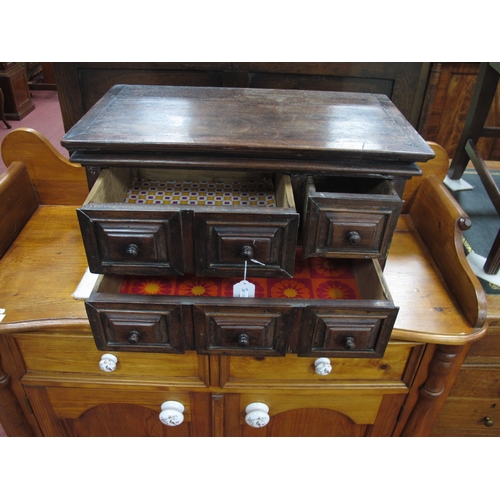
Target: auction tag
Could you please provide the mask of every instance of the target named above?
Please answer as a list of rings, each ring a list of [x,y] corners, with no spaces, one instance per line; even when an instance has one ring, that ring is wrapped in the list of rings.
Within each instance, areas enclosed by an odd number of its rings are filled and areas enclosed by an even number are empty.
[[[244,279],[233,286],[233,297],[248,297],[252,298],[255,297],[255,285],[251,283]]]

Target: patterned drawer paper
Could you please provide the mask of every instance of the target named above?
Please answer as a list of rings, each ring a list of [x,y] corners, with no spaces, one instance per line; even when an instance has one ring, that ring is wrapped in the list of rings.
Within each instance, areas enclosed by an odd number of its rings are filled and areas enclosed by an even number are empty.
[[[276,206],[273,184],[271,180],[240,182],[212,182],[180,181],[148,181],[133,179],[126,196],[125,203],[150,204],[196,205],[233,206],[251,206],[272,207]]]

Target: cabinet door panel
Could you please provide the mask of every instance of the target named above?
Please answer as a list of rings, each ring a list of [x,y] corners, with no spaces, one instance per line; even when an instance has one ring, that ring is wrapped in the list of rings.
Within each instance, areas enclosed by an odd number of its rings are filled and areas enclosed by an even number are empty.
[[[106,437],[145,437],[160,436],[175,437],[208,436],[211,431],[210,398],[208,394],[197,394],[185,392],[169,392],[165,390],[144,390],[138,389],[122,390],[115,388],[48,387],[26,386],[26,390],[31,404],[39,420],[44,436]],[[183,424],[173,427],[163,425],[159,419],[162,403],[169,400],[180,401],[185,407]],[[196,421],[192,418],[196,414]]]
[[[296,391],[284,392],[272,392],[268,391],[263,397],[257,393],[233,394],[226,394],[224,407],[225,417],[225,432],[227,436],[258,437],[345,437],[349,436],[353,437],[366,436],[376,419],[383,398],[382,394],[364,392],[350,397],[340,393],[316,393]],[[245,409],[250,402],[258,402],[265,403],[269,408],[270,422],[262,428],[252,428],[245,421],[246,414]]]
[[[296,409],[275,416],[267,426],[259,429],[254,429],[246,425],[242,428],[242,437],[361,437],[365,435],[368,426],[356,424],[349,420],[346,416],[334,411],[325,409]]]

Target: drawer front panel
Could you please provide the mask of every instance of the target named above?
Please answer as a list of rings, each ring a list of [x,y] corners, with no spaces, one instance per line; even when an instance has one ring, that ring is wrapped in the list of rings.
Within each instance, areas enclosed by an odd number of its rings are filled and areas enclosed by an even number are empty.
[[[103,350],[158,352],[183,353],[186,347],[182,322],[181,306],[169,304],[162,301],[154,303],[136,302],[129,300],[121,303],[95,300],[91,299],[86,302],[87,312],[98,349]]]
[[[208,380],[208,365],[206,357],[200,356],[193,352],[188,352],[181,356],[168,354],[119,352],[111,349],[105,353],[114,353],[118,359],[115,371],[111,372],[103,372],[98,365],[104,352],[97,350],[94,340],[91,336],[75,335],[37,334],[35,335],[18,335],[16,339],[22,354],[28,373],[40,372],[85,374],[95,376],[99,376],[107,380],[112,381],[118,378],[142,377],[150,379],[173,379],[168,383],[198,383],[202,380]]]
[[[78,214],[86,251],[91,272],[98,273],[144,275],[153,273],[178,275],[184,272],[184,256],[181,218],[179,212],[146,212],[125,210],[109,211],[83,208],[78,210]]]
[[[297,213],[278,213],[267,210],[267,213],[231,213],[225,214],[195,213],[195,233],[200,240],[195,246],[196,274],[202,276],[243,276],[245,259],[247,262],[247,275],[256,277],[293,276],[297,238],[299,217]]]
[[[411,374],[406,374],[408,365],[416,344],[406,343],[389,345],[383,358],[378,359],[346,358],[331,358],[331,372],[326,375],[320,375],[316,373],[314,364],[317,358],[306,358],[288,354],[285,358],[259,357],[221,357],[221,386],[226,388],[264,383],[272,385],[332,385],[340,387],[350,385],[354,382],[359,386],[360,382],[373,383],[385,383],[389,386],[393,386],[397,382],[403,382],[407,375],[411,378]]]
[[[500,436],[500,399],[464,398],[449,397],[446,401],[434,427],[432,433],[433,436]]]
[[[335,304],[332,308],[322,307],[310,307],[305,310],[304,330],[312,332],[310,336],[303,336],[298,352],[299,356],[372,357],[379,357],[383,356],[397,316],[398,308],[393,306],[375,308],[371,307],[364,308],[358,303],[348,310],[342,309],[335,310]]]
[[[498,325],[491,326],[491,320],[488,329],[488,334],[478,341],[473,343],[466,359],[465,363],[491,364],[492,363],[500,364],[500,330]]]
[[[196,348],[199,354],[227,354],[249,356],[285,356],[287,347],[288,335],[291,325],[292,307],[249,308],[221,306],[217,307],[199,305],[194,307],[194,313],[196,328]]]
[[[492,398],[500,399],[500,367],[489,368],[479,365],[472,367],[468,364],[464,364],[458,374],[449,396],[465,398]]]
[[[310,188],[306,208],[304,235],[304,257],[321,255],[351,258],[379,258],[386,257],[401,208],[402,202],[389,183],[385,181],[382,185],[384,194],[334,193],[336,192],[316,193],[314,186]]]

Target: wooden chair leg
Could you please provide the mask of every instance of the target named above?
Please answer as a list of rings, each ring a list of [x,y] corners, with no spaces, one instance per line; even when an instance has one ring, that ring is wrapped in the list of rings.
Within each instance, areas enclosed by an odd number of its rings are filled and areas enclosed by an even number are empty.
[[[471,102],[462,133],[455,153],[452,159],[448,173],[448,177],[453,180],[457,180],[461,178],[469,160],[465,147],[468,141],[472,140],[475,144],[481,135],[487,117],[497,88],[500,76],[497,70],[488,63],[481,63],[480,70],[478,75]]]
[[[495,275],[499,272],[500,268],[500,231],[499,231],[484,264],[483,270],[487,274]]]

